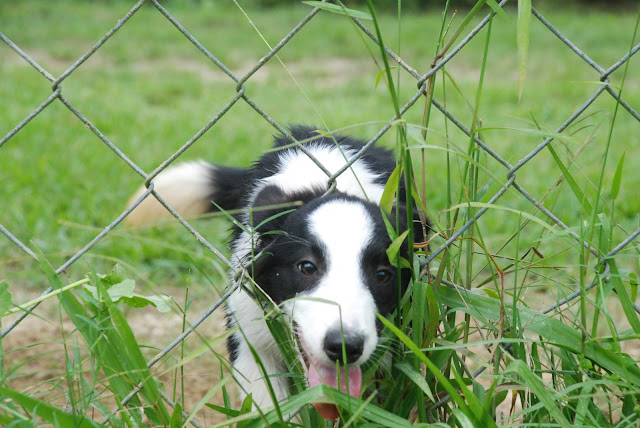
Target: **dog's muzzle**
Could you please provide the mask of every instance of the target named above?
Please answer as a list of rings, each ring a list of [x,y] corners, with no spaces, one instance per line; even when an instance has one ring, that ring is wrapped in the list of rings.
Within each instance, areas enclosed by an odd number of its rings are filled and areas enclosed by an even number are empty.
[[[343,332],[339,327],[328,331],[323,342],[324,350],[328,358],[332,361],[340,363],[342,365],[345,360],[343,357],[346,357],[346,362],[348,365],[354,363],[361,357],[363,352],[365,339],[363,335],[357,332],[351,332],[347,331]],[[344,356],[343,353],[343,343],[344,345]]]
[[[334,364],[328,365],[322,363],[305,348],[304,341],[300,340],[307,355],[308,373],[308,384],[310,388],[319,384],[323,384],[342,391],[356,398],[360,397],[362,385],[362,369],[354,364],[359,360],[363,353],[365,341],[365,336],[359,332],[345,331],[339,328],[331,328],[326,334],[323,343],[323,350],[327,358]],[[314,407],[322,417],[328,420],[336,420],[340,415],[335,405],[327,403],[314,403]]]

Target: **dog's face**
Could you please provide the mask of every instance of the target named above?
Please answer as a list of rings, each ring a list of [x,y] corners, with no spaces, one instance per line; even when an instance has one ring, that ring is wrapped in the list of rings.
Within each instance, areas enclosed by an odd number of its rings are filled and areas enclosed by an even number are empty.
[[[355,198],[339,194],[313,199],[292,212],[266,223],[258,229],[259,237],[256,249],[265,253],[256,261],[253,269],[254,279],[276,304],[281,304],[285,312],[294,323],[309,366],[309,384],[326,383],[335,387],[336,363],[344,363],[344,356],[350,368],[348,375],[351,395],[359,395],[361,382],[359,366],[371,356],[378,342],[378,325],[376,313],[389,314],[397,304],[399,292],[406,288],[410,274],[407,270],[398,276],[398,270],[390,263],[386,251],[391,243],[378,205]],[[254,224],[258,224],[274,213],[267,211],[254,216]]]

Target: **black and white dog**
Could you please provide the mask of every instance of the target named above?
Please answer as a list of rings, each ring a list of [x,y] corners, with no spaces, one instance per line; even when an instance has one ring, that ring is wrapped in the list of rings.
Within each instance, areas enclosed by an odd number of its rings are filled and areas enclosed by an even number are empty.
[[[375,313],[390,314],[398,304],[398,287],[406,288],[411,274],[407,269],[400,271],[390,263],[386,251],[391,243],[379,204],[386,183],[395,167],[393,153],[378,147],[372,147],[336,180],[337,187],[328,194],[327,175],[302,150],[284,137],[275,138],[276,150],[266,154],[249,169],[213,165],[202,161],[184,163],[168,169],[155,178],[155,190],[182,215],[201,213],[217,209],[215,205],[225,210],[241,210],[235,219],[244,226],[236,228],[231,244],[232,261],[237,268],[248,266],[255,282],[292,324],[302,346],[310,386],[322,383],[337,387],[337,362],[343,365],[346,356],[347,373],[342,369],[341,386],[347,379],[349,394],[359,397],[362,385],[361,365],[370,358],[378,342],[379,325]],[[229,298],[227,304],[229,326],[239,327],[229,340],[230,357],[243,394],[252,394],[255,405],[266,408],[273,405],[265,378],[249,347],[249,342],[260,358],[278,401],[288,396],[287,376],[272,376],[286,371],[282,354],[265,321],[265,311],[252,294],[250,285],[237,289]],[[363,147],[363,142],[344,136],[324,136],[310,127],[296,126],[290,133],[331,173],[336,172]],[[128,218],[129,224],[140,224],[168,214],[153,197],[148,197]],[[420,225],[407,225],[405,211],[399,205],[396,210],[399,222],[405,230],[409,227],[415,235],[423,235]],[[339,417],[334,405],[316,405],[322,416],[330,420]],[[395,213],[386,213],[392,225],[396,224]]]

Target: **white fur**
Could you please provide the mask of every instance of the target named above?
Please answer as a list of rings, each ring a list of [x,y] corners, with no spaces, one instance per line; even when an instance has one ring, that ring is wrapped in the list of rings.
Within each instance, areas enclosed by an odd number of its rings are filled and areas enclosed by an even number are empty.
[[[353,365],[356,366],[367,360],[377,345],[377,334],[375,324],[376,307],[373,298],[362,277],[361,256],[364,248],[374,238],[369,215],[361,204],[347,201],[335,201],[324,205],[312,213],[309,220],[312,233],[324,244],[327,255],[327,270],[318,286],[309,293],[303,295],[309,299],[296,299],[284,306],[291,307],[293,318],[297,325],[308,351],[313,354],[318,361],[327,366],[336,365],[326,355],[323,349],[323,341],[328,331],[341,325],[344,330],[363,334],[365,338],[363,354]],[[328,303],[313,299],[321,299],[334,303]]]
[[[285,193],[290,194],[306,190],[314,190],[326,187],[328,177],[307,155],[300,151],[287,151],[282,153],[276,173],[261,180],[255,187],[249,202],[252,205],[258,193],[268,185],[276,185]],[[337,190],[344,193],[371,201],[379,204],[385,185],[374,183],[380,176],[370,169],[365,162],[358,160],[347,170],[336,179]],[[333,146],[317,145],[310,145],[306,148],[329,172],[333,174],[342,168],[350,157],[356,155],[355,151]]]
[[[240,287],[227,298],[227,308],[230,319],[230,326],[238,328],[245,339],[238,342],[237,357],[234,363],[234,372],[236,380],[240,387],[243,399],[246,395],[251,394],[255,405],[260,408],[272,407],[273,405],[265,379],[249,348],[248,343],[256,349],[268,375],[282,373],[286,368],[282,361],[282,357],[275,341],[266,324],[264,311],[248,293]],[[235,272],[239,269],[251,254],[252,238],[248,233],[243,231],[232,247],[232,262]],[[287,383],[283,378],[273,377],[269,379],[279,400],[287,396]],[[237,282],[232,271],[231,276],[231,283],[235,286]]]
[[[207,211],[211,202],[207,199],[212,187],[211,177],[213,166],[204,161],[193,161],[179,164],[168,168],[156,176],[153,181],[155,191],[177,212],[182,216],[200,214]],[[150,224],[162,219],[167,219],[172,217],[169,211],[164,208],[153,195],[150,195],[126,217],[125,222],[131,226],[139,226],[145,224]],[[146,190],[143,185],[130,199],[128,205],[133,204]]]
[[[282,373],[286,370],[280,351],[264,320],[264,312],[245,291],[241,290],[231,295],[228,301],[229,308],[234,307],[233,314],[241,314],[241,316],[232,315],[232,325],[237,325],[247,339],[238,343],[238,356],[234,364],[235,377],[241,389],[243,397],[251,393],[255,405],[261,408],[272,407],[273,405],[264,377],[249,348],[248,343],[259,353],[261,361],[268,375],[274,375]],[[288,385],[284,377],[272,376],[270,382],[278,401],[286,397]]]
[[[303,298],[284,303],[285,314],[296,320],[304,337],[305,343],[318,359],[328,365],[332,364],[322,350],[323,339],[327,329],[339,324],[341,314],[345,326],[359,329],[366,339],[363,355],[354,365],[358,365],[370,356],[377,343],[375,324],[375,305],[372,297],[359,277],[360,270],[358,257],[362,248],[372,238],[367,213],[360,204],[345,203],[341,204],[328,204],[317,212],[310,221],[312,230],[319,236],[329,250],[329,272],[321,284],[306,297],[330,300],[336,304],[322,303]],[[282,357],[266,324],[263,311],[244,290],[238,289],[228,300],[232,325],[238,325],[247,339],[258,352],[265,367],[270,375],[282,373],[286,368],[282,361]],[[275,185],[288,194],[326,187],[327,175],[301,151],[283,152],[276,173],[258,182],[254,188],[248,203],[250,207],[261,190],[270,185]],[[379,203],[385,186],[374,182],[380,177],[364,161],[359,160],[336,179],[337,191]],[[238,372],[236,377],[242,389],[247,393],[252,393],[255,404],[260,407],[273,405],[264,379],[246,343],[240,341],[238,355],[234,367]],[[348,158],[354,155],[354,151],[319,145],[308,145],[308,149],[330,173],[334,173],[344,166]],[[234,266],[238,267],[251,256],[252,237],[243,231],[232,247]],[[287,396],[286,378],[275,376],[269,378],[279,401]],[[244,224],[249,224],[247,214]]]
[[[327,270],[321,282],[310,292],[284,303],[282,308],[287,318],[295,320],[308,351],[314,355],[315,359],[328,366],[336,364],[327,358],[323,349],[323,340],[328,330],[342,324],[345,330],[349,329],[364,335],[365,339],[363,354],[353,365],[356,366],[367,360],[376,347],[377,337],[375,322],[376,305],[361,276],[361,255],[364,248],[374,237],[369,215],[360,203],[336,200],[321,206],[309,218],[310,231],[324,244],[327,254]],[[232,324],[239,326],[248,342],[256,349],[269,375],[281,374],[286,370],[279,350],[264,320],[264,312],[244,290],[238,289],[228,300]],[[255,404],[260,407],[273,405],[264,379],[246,343],[241,340],[238,350],[238,357],[234,365],[238,382],[246,393],[252,393]],[[279,401],[287,397],[287,387],[285,377],[273,376],[270,380]],[[248,235],[244,235],[244,242],[238,245],[246,248]]]
[[[260,408],[273,406],[266,381],[248,346],[247,342],[257,350],[268,375],[272,375],[284,372],[286,368],[275,340],[270,332],[266,323],[264,311],[244,289],[239,288],[227,298],[227,307],[230,318],[230,326],[237,326],[245,339],[238,342],[237,358],[234,364],[235,379],[240,386],[243,397],[252,393],[254,404]],[[234,243],[232,261],[235,271],[242,267],[243,263],[251,253],[251,237],[247,232],[243,232]],[[287,385],[286,380],[280,377],[271,377],[270,382],[279,400],[287,396]],[[231,278],[232,286],[237,284],[232,271]]]
[[[375,238],[372,219],[362,204],[348,200],[334,199],[321,205],[308,216],[308,226],[313,238],[323,245],[325,269],[315,287],[280,305],[288,321],[295,322],[306,350],[316,362],[326,366],[336,365],[325,353],[324,342],[327,332],[342,325],[343,330],[363,336],[365,340],[362,355],[352,364],[356,367],[370,357],[377,344],[376,317],[376,305],[362,275],[362,251]],[[328,176],[301,150],[282,150],[277,163],[261,166],[272,175],[252,183],[249,189],[219,189],[213,179],[217,172],[224,174],[223,170],[202,161],[182,163],[164,170],[153,181],[155,191],[181,215],[199,214],[209,210],[212,195],[231,196],[238,192],[237,204],[246,203],[245,207],[252,207],[261,191],[268,186],[276,186],[289,196],[308,191],[322,194],[327,187]],[[255,405],[265,409],[273,405],[264,377],[249,348],[249,344],[257,350],[278,401],[287,397],[287,378],[281,375],[286,369],[281,353],[264,320],[264,311],[243,288],[238,288],[227,301],[230,326],[239,328],[234,370],[235,376],[244,393],[252,394]],[[336,179],[336,191],[379,204],[385,185],[379,183],[382,173],[376,172],[376,166],[359,159]],[[325,142],[304,144],[306,148],[331,175],[340,170],[358,151],[343,146],[329,145]],[[151,194],[124,220],[130,225],[140,225],[171,217],[169,213]],[[253,246],[259,235],[243,232],[233,240],[231,260],[235,271],[251,258]],[[129,202],[131,206],[146,190],[141,187]],[[249,227],[249,213],[240,215],[240,222]],[[237,173],[245,179],[251,179],[251,169]],[[232,286],[237,285],[232,273]],[[223,176],[227,183],[231,177]],[[299,132],[311,132],[303,129]]]

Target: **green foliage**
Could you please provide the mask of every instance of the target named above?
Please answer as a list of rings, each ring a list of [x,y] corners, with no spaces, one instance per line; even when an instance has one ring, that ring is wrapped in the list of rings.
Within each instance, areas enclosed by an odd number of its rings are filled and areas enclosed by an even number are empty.
[[[14,350],[2,349],[0,364],[0,423],[4,426],[183,426],[211,409],[221,417],[208,426],[324,426],[309,403],[325,402],[339,405],[342,426],[636,426],[639,420],[640,375],[636,353],[640,327],[637,308],[639,249],[636,241],[612,256],[610,251],[638,227],[637,174],[628,161],[639,157],[637,125],[612,98],[598,99],[580,120],[559,133],[553,130],[595,91],[593,72],[533,20],[529,1],[518,1],[518,11],[498,8],[496,1],[412,1],[401,4],[374,1],[339,6],[314,2],[287,8],[250,9],[264,0],[241,5],[255,21],[252,28],[234,5],[205,2],[167,2],[167,7],[218,58],[235,71],[254,63],[268,51],[263,41],[276,42],[316,5],[324,10],[278,54],[290,74],[266,65],[264,75],[246,82],[246,94],[281,122],[316,122],[337,133],[338,126],[359,124],[354,135],[372,135],[395,114],[392,128],[380,143],[396,147],[398,165],[381,198],[382,211],[390,212],[399,197],[434,222],[429,244],[408,242],[415,253],[399,261],[399,248],[412,237],[387,220],[392,243],[387,255],[398,265],[413,267],[414,277],[392,321],[384,319],[381,344],[363,370],[363,395],[359,400],[322,385],[306,390],[303,367],[290,346],[296,339],[276,308],[265,306],[269,327],[281,346],[293,388],[291,396],[275,409],[264,412],[252,409],[250,399],[235,404],[227,392],[226,362],[207,341],[203,347],[219,358],[221,377],[190,409],[172,384],[147,367],[146,345],[133,335],[127,316],[151,305],[160,317],[175,304],[164,294],[181,294],[184,282],[211,283],[213,287],[193,287],[197,296],[185,300],[183,330],[195,304],[214,301],[228,274],[179,227],[170,222],[139,231],[118,227],[86,256],[92,273],[85,277],[86,263],[57,276],[49,263],[65,260],[122,212],[127,195],[143,181],[56,103],[0,148],[0,181],[11,203],[4,205],[2,223],[25,243],[34,240],[43,250],[36,265],[10,242],[1,242],[0,310],[4,323],[34,303],[55,304],[59,318],[71,320],[76,335],[63,333],[66,363],[64,380],[51,380],[53,387],[64,392],[64,405],[13,384],[28,362],[10,362]],[[63,83],[65,94],[98,128],[149,172],[190,138],[235,95],[235,82],[220,74],[149,5]],[[54,74],[63,72],[130,7],[129,2],[68,2],[51,7],[40,1],[0,6],[0,27]],[[596,10],[566,11],[534,4],[598,63],[610,65],[636,44],[632,17]],[[240,103],[183,155],[244,166],[269,146],[272,128]],[[49,83],[3,46],[1,98],[2,136],[50,94]],[[497,14],[469,45],[426,83],[427,99],[437,99],[472,132],[464,136],[430,104],[402,113],[402,104],[415,93],[415,81],[392,63],[381,43],[391,46],[412,66],[436,65],[490,9]],[[555,140],[517,172],[517,182],[570,228],[564,231],[512,189],[494,203],[488,202],[507,181],[506,169],[476,146],[476,135],[513,165],[547,137]],[[611,86],[637,105],[637,74],[631,62],[612,76]],[[221,248],[227,236],[227,223],[216,218],[192,223]],[[482,209],[486,213],[427,266],[425,258]],[[349,16],[367,19],[380,45],[356,37]],[[43,297],[22,297],[21,290],[41,283],[40,268],[54,291]],[[446,13],[413,14],[404,10],[433,5],[446,8]],[[193,355],[179,356],[171,368],[177,373]],[[62,152],[70,154],[59,168],[50,162]],[[165,393],[173,387],[177,403],[169,404]],[[561,300],[577,290],[580,295],[565,305]],[[354,60],[341,69],[339,58]],[[397,194],[402,179],[407,195]],[[23,31],[26,18],[34,23]]]
[[[112,271],[107,275],[97,275],[98,284],[94,285],[85,285],[84,287],[97,302],[104,303],[108,301],[114,303],[121,301],[130,306],[135,307],[143,307],[148,305],[152,305],[161,312],[168,312],[171,308],[171,298],[168,296],[145,296],[134,293],[135,281],[126,277],[126,273],[121,266],[116,265]],[[106,295],[100,291],[102,289],[106,291]]]
[[[5,280],[0,280],[0,314],[5,314],[11,306],[12,302],[12,296],[9,289],[9,283]]]
[[[83,302],[68,292],[63,292],[59,298],[62,306],[81,334],[109,380],[110,387],[115,394],[118,401],[123,400],[132,392],[133,388],[140,389],[140,394],[129,400],[127,415],[138,424],[142,423],[141,408],[145,416],[155,424],[165,425],[169,423],[169,414],[160,397],[158,386],[147,366],[138,344],[126,319],[110,298],[94,299],[93,296],[84,295]],[[60,289],[64,285],[46,260],[44,254],[40,253],[41,267],[48,278],[53,289]],[[94,282],[100,295],[104,296],[108,293],[105,284],[94,274]],[[111,276],[121,276],[119,272]]]
[[[43,401],[22,393],[6,388],[0,387],[0,396],[6,400],[10,400],[33,415],[34,418],[39,418],[52,424],[65,427],[76,427],[80,428],[97,427],[103,426],[92,421],[83,415],[70,414]],[[15,416],[16,411],[12,409],[14,414],[11,416],[0,413],[0,419],[4,426],[29,427],[31,423],[29,416]],[[12,405],[4,407],[11,409]]]
[[[315,7],[334,13],[355,18],[367,20],[372,20],[371,15],[355,10],[344,7],[345,6],[336,5],[329,3],[317,1],[304,1],[303,3],[313,7]]]
[[[518,47],[518,58],[520,73],[520,81],[519,98],[521,98],[524,87],[530,35],[531,7],[531,0],[519,0],[518,3],[517,39]]]

